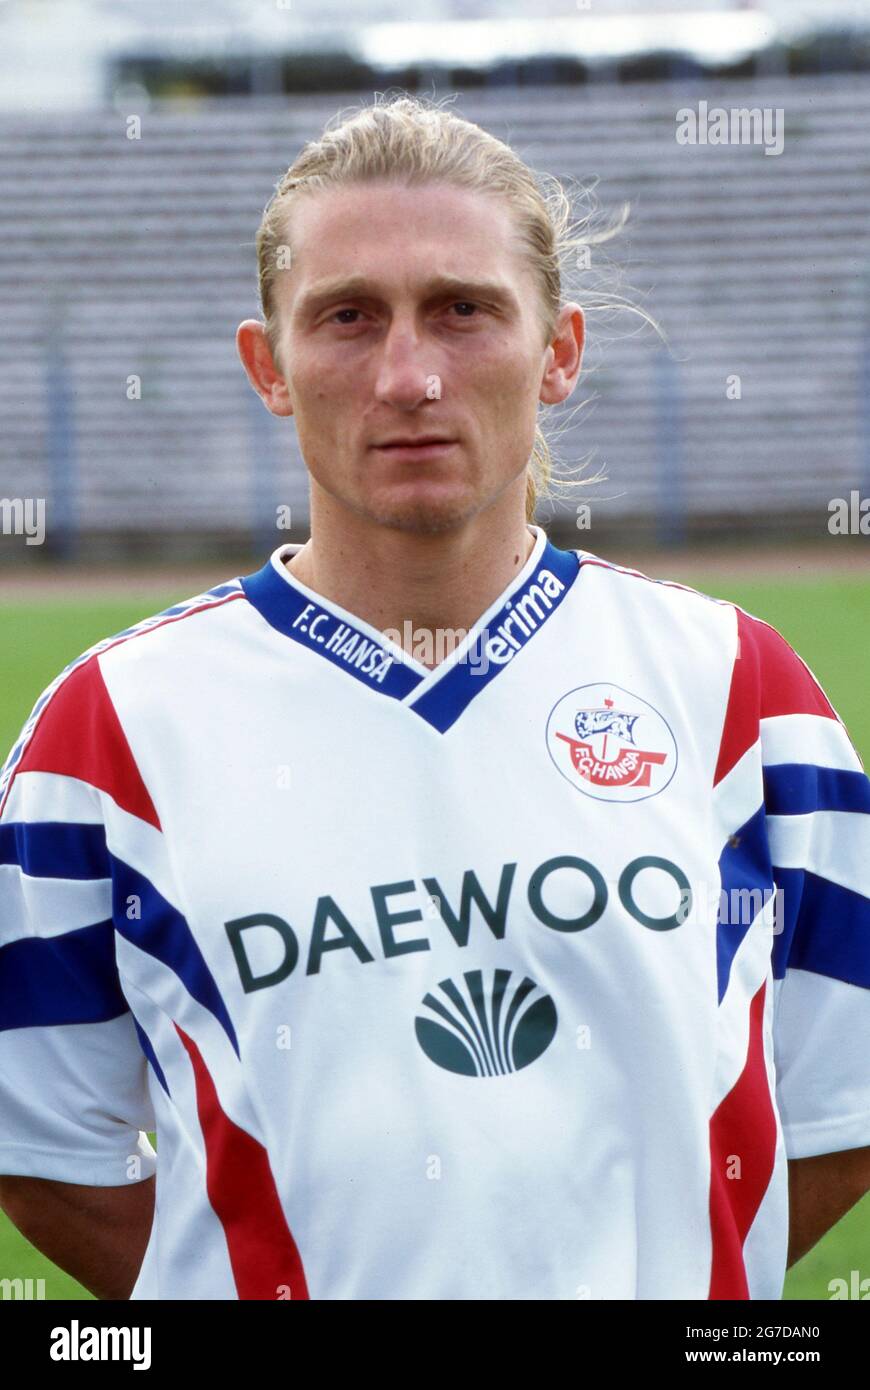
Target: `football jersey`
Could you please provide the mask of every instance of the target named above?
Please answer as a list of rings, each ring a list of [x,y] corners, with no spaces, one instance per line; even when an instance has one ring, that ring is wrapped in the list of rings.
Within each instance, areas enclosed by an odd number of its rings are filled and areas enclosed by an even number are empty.
[[[395,640],[295,579],[284,563],[300,547],[281,544],[258,572],[232,579],[95,645],[70,664],[42,694],[7,760],[0,789],[0,1172],[115,1186],[156,1174],[156,1216],[133,1299],[779,1299],[788,1242],[788,1160],[870,1144],[870,783],[842,722],[810,670],[776,629],[733,604],[554,543],[535,526],[530,558],[453,650],[431,670]]]

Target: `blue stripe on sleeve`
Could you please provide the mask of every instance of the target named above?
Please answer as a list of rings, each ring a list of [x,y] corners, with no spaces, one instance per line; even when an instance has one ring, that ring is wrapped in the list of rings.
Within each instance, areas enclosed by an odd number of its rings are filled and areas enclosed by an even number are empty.
[[[774,876],[782,891],[782,931],[774,936],[773,961],[775,978],[783,978],[788,967],[812,972],[870,989],[870,899],[807,870],[774,867]]]
[[[237,1055],[239,1051],[238,1041],[223,997],[185,917],[163,897],[149,880],[122,860],[112,856],[113,896],[113,919],[117,932],[140,950],[148,953],[175,972],[190,995],[214,1015],[225,1031]],[[129,910],[132,898],[137,908],[131,917]]]
[[[0,864],[19,866],[24,873],[32,877],[83,880],[107,878],[110,872],[104,825],[48,822],[10,822],[0,826]]]
[[[168,1096],[171,1094],[163,1071],[157,1058],[156,1053],[150,1040],[134,1015],[133,1018],[134,1026],[143,1052],[147,1060],[151,1064],[158,1081]]]
[[[797,815],[821,811],[838,811],[870,814],[870,779],[862,770],[846,770],[802,764],[773,764],[763,768],[764,796],[767,815]]]
[[[0,948],[0,1031],[26,1027],[105,1022],[119,1017],[129,1010],[122,992],[115,963],[113,923],[106,921],[50,938],[26,938],[9,943]]]
[[[726,992],[734,957],[752,922],[773,894],[774,887],[765,820],[765,811],[762,805],[753,816],[730,837],[723,850],[719,862],[721,883],[719,909],[717,919],[717,953],[718,997],[720,1004]]]

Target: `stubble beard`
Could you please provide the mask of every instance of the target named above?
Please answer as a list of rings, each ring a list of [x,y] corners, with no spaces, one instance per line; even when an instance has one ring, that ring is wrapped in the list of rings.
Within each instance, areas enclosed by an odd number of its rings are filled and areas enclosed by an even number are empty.
[[[431,535],[442,534],[455,528],[468,518],[473,510],[466,501],[458,500],[440,505],[421,502],[396,505],[392,507],[375,507],[368,513],[377,524],[392,529],[412,534]]]

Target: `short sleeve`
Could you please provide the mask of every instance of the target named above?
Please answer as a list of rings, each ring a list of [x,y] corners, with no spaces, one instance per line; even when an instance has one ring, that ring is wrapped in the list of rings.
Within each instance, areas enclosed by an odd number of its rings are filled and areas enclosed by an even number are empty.
[[[63,750],[89,734],[71,719],[82,714],[68,679],[39,701],[0,776],[0,1172],[91,1185],[118,1185],[146,1178],[156,1171],[156,1156],[146,1133],[156,1128],[148,1085],[147,1062],[132,1013],[122,991],[115,958],[111,881],[100,790],[66,769]]]
[[[870,1145],[870,782],[845,727],[813,673],[778,632],[758,622],[762,683],[760,731],[766,824],[776,895],[773,952],[776,1096],[788,1158],[799,1158]]]

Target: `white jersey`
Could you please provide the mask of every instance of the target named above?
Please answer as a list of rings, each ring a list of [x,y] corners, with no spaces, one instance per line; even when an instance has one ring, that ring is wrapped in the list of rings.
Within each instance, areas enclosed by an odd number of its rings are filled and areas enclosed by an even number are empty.
[[[870,782],[843,726],[812,673],[775,629],[731,604],[552,543],[538,527],[532,556],[456,649],[431,671],[371,626],[301,584],[282,563],[299,547],[282,544],[258,573],[226,582],[91,648],[64,670],[39,700],[5,766],[0,793],[0,1171],[84,1184],[118,1185],[157,1173],[157,1213],[134,1299],[779,1299],[788,1250],[787,1160],[870,1144]]]

